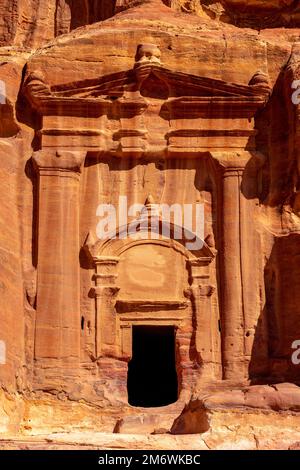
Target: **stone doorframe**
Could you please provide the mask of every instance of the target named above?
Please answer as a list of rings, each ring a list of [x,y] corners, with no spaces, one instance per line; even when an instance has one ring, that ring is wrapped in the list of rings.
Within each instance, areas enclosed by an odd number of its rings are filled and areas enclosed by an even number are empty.
[[[110,239],[91,243],[87,240],[86,248],[95,268],[95,273],[93,277],[95,284],[94,288],[96,315],[96,358],[111,357],[127,362],[132,358],[132,325],[149,326],[173,326],[176,330],[176,363],[181,392],[185,390],[191,390],[199,376],[206,375],[211,377],[213,360],[213,344],[210,324],[212,305],[212,295],[215,289],[211,284],[210,275],[210,265],[215,256],[214,252],[204,243],[200,253],[197,257],[187,250],[179,241],[171,239],[153,239],[149,231],[149,237],[145,239],[145,234],[137,239]],[[163,246],[181,253],[186,258],[186,268],[189,274],[189,282],[182,290],[182,297],[174,300],[152,300],[150,294],[147,300],[124,300],[117,281],[118,277],[118,266],[120,258],[124,252],[131,248],[143,244],[154,244]],[[191,359],[191,349],[195,353]]]

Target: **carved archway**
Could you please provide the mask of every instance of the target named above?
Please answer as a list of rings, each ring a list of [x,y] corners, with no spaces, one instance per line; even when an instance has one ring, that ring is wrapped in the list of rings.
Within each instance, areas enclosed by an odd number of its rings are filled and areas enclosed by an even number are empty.
[[[192,388],[200,369],[202,372],[212,363],[211,356],[212,352],[209,339],[210,329],[207,324],[210,318],[211,298],[214,289],[210,284],[210,265],[216,254],[203,240],[201,247],[192,252],[186,248],[186,239],[167,238],[156,231],[146,230],[140,219],[136,219],[137,232],[133,236],[122,238],[127,227],[120,227],[112,237],[108,237],[104,240],[95,240],[90,234],[87,240],[86,248],[95,266],[96,335],[96,354],[98,359],[106,356],[115,357],[128,363],[132,355],[132,326],[150,326],[173,327],[176,332],[176,362],[181,391]],[[174,236],[180,228],[184,234],[184,228],[168,222],[170,226],[170,235]],[[199,348],[195,342],[202,342],[203,357],[196,353]],[[164,220],[159,216],[157,228],[163,228]],[[154,209],[149,207],[148,215]]]

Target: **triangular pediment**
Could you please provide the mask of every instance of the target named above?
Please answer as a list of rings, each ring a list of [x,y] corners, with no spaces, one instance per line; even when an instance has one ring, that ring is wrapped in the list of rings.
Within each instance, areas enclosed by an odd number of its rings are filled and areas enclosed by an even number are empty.
[[[164,89],[163,98],[165,102],[175,101],[181,98],[186,98],[185,103],[200,100],[209,101],[213,100],[217,101],[248,102],[258,105],[264,103],[269,95],[270,89],[265,84],[245,85],[230,83],[222,80],[198,76],[186,73],[173,71],[155,63],[147,63],[136,66],[127,71],[110,74],[94,79],[89,79],[51,87],[46,84],[39,72],[30,75],[25,83],[25,93],[34,106],[40,108],[54,107],[60,105],[82,106],[85,101],[90,105],[113,106],[118,102],[128,105],[130,101],[139,108],[142,104],[142,96],[141,92],[145,83],[152,80],[151,91],[151,97],[155,97],[156,90]],[[157,90],[157,98],[161,99],[162,93]],[[148,94],[143,94],[146,99]]]
[[[227,82],[220,80],[197,76],[180,72],[175,72],[165,68],[157,66],[144,66],[145,76],[143,81],[151,75],[167,83],[172,97],[187,96],[208,97],[206,96],[238,97],[243,98],[250,97],[254,97],[258,95],[257,90],[250,86],[241,85]],[[69,97],[84,98],[112,98],[122,96],[124,92],[133,92],[139,89],[139,81],[134,69],[127,71],[104,76],[98,79],[88,80],[53,87],[51,91],[54,96],[65,98]]]

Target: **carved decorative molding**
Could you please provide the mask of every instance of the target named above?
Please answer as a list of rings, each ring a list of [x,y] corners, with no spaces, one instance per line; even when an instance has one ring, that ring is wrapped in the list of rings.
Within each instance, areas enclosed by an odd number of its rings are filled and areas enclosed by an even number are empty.
[[[137,312],[143,312],[175,310],[182,310],[188,308],[188,303],[185,301],[180,299],[176,300],[163,300],[155,301],[151,299],[147,300],[127,300],[119,299],[116,303],[116,310],[118,313]]]
[[[136,59],[136,67],[144,64],[147,63],[161,64],[161,52],[159,48],[156,44],[150,43],[145,43],[147,44],[142,44],[138,46],[137,50]]]
[[[224,174],[239,172],[239,171],[243,172],[246,166],[250,160],[255,162],[256,167],[259,169],[265,164],[266,158],[261,152],[255,151],[243,151],[242,150],[235,152],[225,152],[213,151],[209,152],[210,155],[217,164]]]
[[[97,286],[92,289],[95,297],[102,298],[105,296],[111,299],[113,299],[113,297],[117,295],[120,289],[118,287],[114,286]]]
[[[97,266],[97,259],[102,255],[107,254],[107,256],[114,256],[119,257],[126,251],[134,246],[150,244],[163,246],[174,250],[181,253],[186,258],[188,262],[196,262],[204,266],[208,265],[215,257],[217,252],[214,248],[209,246],[206,242],[202,241],[202,247],[193,252],[188,250],[185,246],[185,241],[191,241],[189,240],[176,240],[172,238],[157,238],[151,237],[151,232],[148,232],[148,238],[147,239],[143,236],[134,239],[129,237],[120,239],[118,238],[119,232],[117,231],[114,238],[108,238],[104,240],[98,240],[91,242],[92,237],[88,238],[86,243],[84,246],[85,250],[89,257]]]
[[[142,44],[138,46],[133,68],[99,77],[60,85],[50,86],[42,72],[36,71],[29,74],[24,83],[23,92],[36,112],[43,117],[43,128],[36,131],[42,148],[85,148],[89,151],[96,151],[117,156],[128,155],[138,157],[149,152],[170,157],[198,155],[211,149],[255,149],[255,137],[257,133],[254,124],[254,118],[258,109],[262,108],[268,100],[271,90],[267,75],[259,71],[253,76],[248,85],[235,84],[216,79],[170,70],[161,64],[159,47],[154,44]],[[234,129],[231,125],[235,118]]]
[[[210,264],[214,258],[216,253],[216,250],[211,249],[211,256],[205,256],[193,259],[187,260],[187,266],[189,270],[190,274],[190,284],[193,286],[208,282],[210,275]],[[189,291],[187,289],[186,293],[187,297],[189,295]]]

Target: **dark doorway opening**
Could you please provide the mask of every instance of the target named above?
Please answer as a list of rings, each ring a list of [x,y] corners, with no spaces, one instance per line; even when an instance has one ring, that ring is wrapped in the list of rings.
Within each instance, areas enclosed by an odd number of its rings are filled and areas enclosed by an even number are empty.
[[[147,326],[133,326],[133,355],[128,367],[128,396],[129,404],[133,406],[148,407],[155,407],[164,406],[176,402],[178,398],[178,383],[176,370],[175,353],[175,328],[162,326],[157,327]]]

